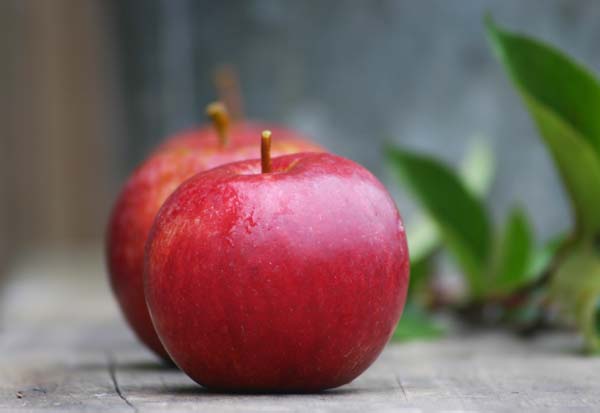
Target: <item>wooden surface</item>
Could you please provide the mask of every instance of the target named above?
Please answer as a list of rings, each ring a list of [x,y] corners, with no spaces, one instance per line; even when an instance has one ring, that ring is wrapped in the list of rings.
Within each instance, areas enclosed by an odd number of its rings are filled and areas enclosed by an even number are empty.
[[[137,343],[120,319],[104,280],[101,261],[95,252],[77,257],[41,255],[28,260],[14,271],[10,284],[3,289],[0,299],[0,411],[112,411],[135,412],[157,411],[258,412],[359,412],[370,411],[393,412],[448,411],[600,411],[600,359],[581,356],[576,351],[579,342],[576,337],[564,333],[545,336],[532,341],[522,341],[498,332],[484,332],[455,335],[439,341],[389,345],[375,364],[350,385],[319,394],[261,395],[238,395],[209,393],[175,369],[163,366]]]

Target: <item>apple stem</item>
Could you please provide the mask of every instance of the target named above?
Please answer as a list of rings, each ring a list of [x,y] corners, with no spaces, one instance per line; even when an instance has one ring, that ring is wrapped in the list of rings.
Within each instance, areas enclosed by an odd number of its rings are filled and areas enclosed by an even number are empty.
[[[231,115],[231,119],[235,122],[240,121],[244,118],[243,101],[239,84],[239,78],[235,67],[231,65],[221,65],[215,70],[214,83],[220,100],[224,102],[226,106],[229,110]]]
[[[261,135],[261,173],[270,173],[272,169],[271,160],[271,152],[270,154],[271,146],[271,131],[267,130],[264,130]]]
[[[222,102],[217,101],[212,103],[207,106],[206,111],[207,116],[211,119],[214,127],[218,135],[221,147],[227,146],[229,139],[229,116],[227,110],[225,106]]]

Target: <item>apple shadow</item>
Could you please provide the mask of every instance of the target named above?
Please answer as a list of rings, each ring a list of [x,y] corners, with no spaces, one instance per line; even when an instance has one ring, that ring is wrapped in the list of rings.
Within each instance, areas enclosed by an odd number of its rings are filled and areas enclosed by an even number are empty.
[[[230,397],[261,396],[275,396],[285,398],[286,396],[295,397],[309,397],[318,396],[321,398],[333,398],[348,395],[355,395],[380,392],[382,389],[352,388],[340,388],[317,391],[283,391],[279,392],[273,391],[231,391],[215,389],[210,389],[194,384],[187,384],[178,386],[163,386],[159,388],[147,389],[153,394],[158,394],[176,396],[183,396],[192,397],[196,396],[209,397],[221,397],[226,396]]]
[[[138,371],[142,372],[161,371],[180,371],[175,364],[171,362],[162,361],[132,361],[130,362],[120,362],[116,364],[117,370]]]
[[[139,372],[160,372],[179,371],[179,369],[172,363],[158,361],[145,360],[141,361],[117,362],[116,367],[117,371]],[[72,367],[78,370],[88,371],[99,370],[105,370],[109,367],[107,363],[97,362],[92,362],[88,363],[80,363]]]

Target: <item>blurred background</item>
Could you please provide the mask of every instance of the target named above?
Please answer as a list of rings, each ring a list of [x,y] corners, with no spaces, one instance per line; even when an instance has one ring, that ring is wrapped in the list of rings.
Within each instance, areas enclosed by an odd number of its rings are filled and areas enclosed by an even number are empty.
[[[204,106],[216,97],[214,74],[218,65],[231,64],[238,72],[247,116],[282,123],[305,132],[332,151],[358,161],[393,187],[382,161],[382,143],[387,140],[431,153],[457,165],[472,139],[486,139],[492,144],[498,165],[497,177],[488,201],[498,219],[512,203],[520,203],[528,210],[541,240],[569,226],[570,217],[556,174],[525,110],[487,44],[481,19],[488,10],[499,23],[549,41],[597,71],[600,65],[600,4],[596,0],[410,1],[406,0],[330,1],[309,0],[290,2],[271,0],[223,1],[165,0],[1,0],[0,25],[3,29],[1,76],[3,126],[0,143],[0,274],[20,274],[34,267],[40,275],[55,254],[75,262],[80,251],[90,251],[95,266],[92,272],[83,267],[74,276],[102,273],[101,244],[110,207],[124,178],[157,142],[170,134],[204,122]],[[401,191],[394,190],[405,219],[409,221],[414,208]]]

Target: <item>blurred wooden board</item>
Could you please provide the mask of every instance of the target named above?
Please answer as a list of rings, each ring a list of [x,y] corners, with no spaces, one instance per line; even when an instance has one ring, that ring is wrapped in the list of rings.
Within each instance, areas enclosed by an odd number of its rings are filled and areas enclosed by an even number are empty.
[[[210,393],[197,385],[176,369],[163,366],[148,352],[138,344],[119,317],[105,282],[99,259],[94,255],[88,264],[72,257],[66,265],[59,260],[50,265],[28,265],[19,270],[1,296],[2,324],[0,332],[0,411],[64,411],[183,412],[196,411],[219,412],[293,412],[298,411],[337,412],[502,411],[600,411],[600,358],[585,357],[577,353],[578,341],[576,337],[563,333],[544,336],[532,341],[523,341],[501,332],[469,333],[433,342],[416,342],[389,345],[375,364],[350,385],[320,394],[262,395],[237,395]],[[76,276],[87,265],[90,277]]]
[[[0,339],[0,410],[105,411],[199,411],[222,412],[303,411],[336,412],[401,411],[597,411],[600,406],[600,359],[591,359],[569,353],[573,341],[568,336],[552,336],[528,345],[501,334],[488,334],[448,339],[433,343],[414,343],[388,346],[376,364],[354,382],[339,389],[314,395],[238,395],[216,394],[205,391],[176,369],[163,366],[136,343],[122,323],[116,323],[93,325],[75,324],[28,326],[16,326],[3,333]]]

